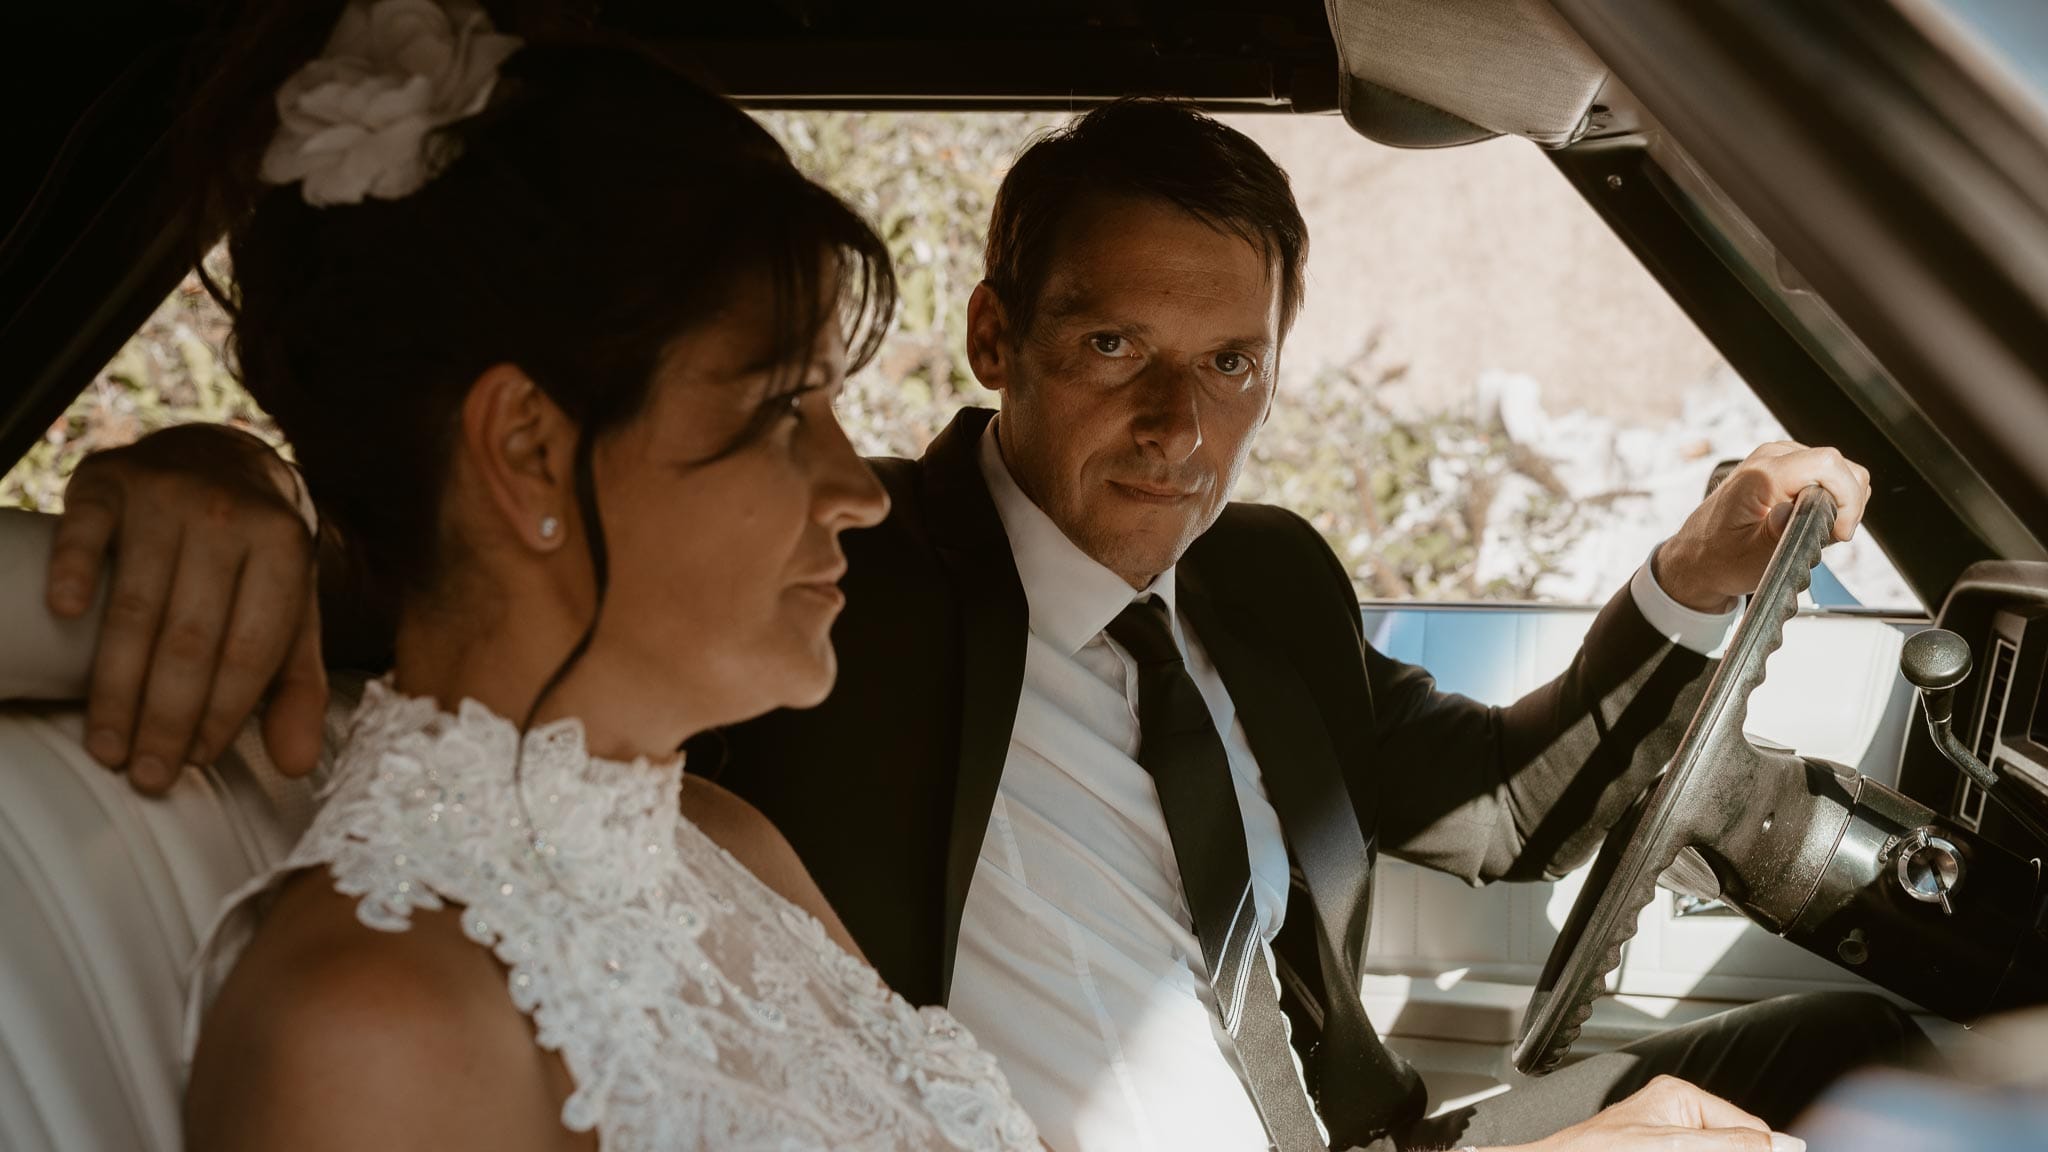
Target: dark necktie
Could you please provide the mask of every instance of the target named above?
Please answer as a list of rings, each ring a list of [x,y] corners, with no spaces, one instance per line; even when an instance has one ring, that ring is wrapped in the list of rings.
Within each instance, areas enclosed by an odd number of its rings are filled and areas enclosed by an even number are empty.
[[[1154,779],[1223,1028],[1232,1037],[1253,1098],[1273,1145],[1282,1152],[1327,1151],[1290,1051],[1287,1028],[1262,944],[1241,815],[1224,746],[1173,637],[1164,601],[1155,596],[1131,603],[1109,626],[1108,633],[1138,662],[1140,739],[1139,762]]]

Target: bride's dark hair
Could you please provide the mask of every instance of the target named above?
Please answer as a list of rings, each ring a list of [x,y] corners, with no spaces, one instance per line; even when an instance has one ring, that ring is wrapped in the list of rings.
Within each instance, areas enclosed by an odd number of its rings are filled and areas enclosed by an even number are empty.
[[[198,179],[194,201],[201,234],[227,231],[233,284],[207,283],[233,316],[233,356],[243,383],[288,438],[320,515],[345,549],[354,597],[375,600],[357,623],[383,636],[353,645],[360,658],[384,650],[401,598],[438,592],[453,542],[442,534],[441,497],[459,434],[459,413],[472,382],[494,364],[517,364],[579,427],[574,485],[597,596],[584,633],[530,702],[522,731],[594,638],[608,585],[608,549],[590,470],[595,442],[642,412],[663,355],[682,332],[717,315],[743,278],[766,271],[771,289],[771,354],[792,387],[807,374],[817,333],[838,320],[855,370],[874,355],[894,310],[896,286],[885,243],[851,208],[794,169],[785,150],[746,113],[636,48],[579,42],[525,44],[505,62],[487,108],[427,137],[438,173],[408,197],[317,209],[305,203],[299,184],[269,187],[256,181],[257,158],[276,129],[275,86],[316,48],[306,10],[287,4],[255,26],[196,100],[208,138],[191,154],[239,157]],[[776,416],[770,405],[725,451],[741,449]]]
[[[304,203],[298,184],[254,190],[229,226],[235,359],[245,385],[290,440],[320,514],[337,528],[371,586],[387,595],[433,591],[448,551],[438,509],[468,386],[493,364],[515,363],[579,426],[578,497],[602,596],[606,548],[588,473],[590,445],[641,411],[663,352],[680,333],[719,310],[742,275],[767,270],[772,284],[774,359],[798,377],[821,326],[840,319],[855,367],[873,355],[894,305],[894,283],[884,242],[840,200],[796,171],[781,146],[744,112],[635,49],[587,44],[527,44],[505,63],[488,108],[430,136],[427,146],[447,163],[424,187],[404,198],[317,209]]]

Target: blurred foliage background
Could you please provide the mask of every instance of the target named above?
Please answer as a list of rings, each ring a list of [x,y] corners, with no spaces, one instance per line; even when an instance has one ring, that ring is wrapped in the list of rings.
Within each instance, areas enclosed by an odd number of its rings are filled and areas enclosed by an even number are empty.
[[[1409,375],[1368,332],[1355,359],[1333,367],[1292,371],[1283,358],[1281,394],[1240,484],[1238,498],[1281,503],[1312,520],[1346,564],[1362,597],[1445,599],[1528,598],[1586,527],[1583,511],[1545,461],[1515,444],[1496,419],[1468,412],[1398,413],[1381,399],[1384,387]],[[760,116],[806,171],[850,199],[889,242],[901,278],[901,306],[885,350],[848,388],[840,412],[857,447],[866,454],[916,456],[962,406],[994,402],[967,369],[964,352],[965,301],[980,277],[984,231],[999,179],[1019,150],[1063,117],[1009,113],[769,113]],[[279,442],[275,429],[234,381],[225,354],[228,321],[194,275],[179,286],[26,457],[0,481],[0,505],[53,511],[61,507],[63,483],[83,455],[171,424],[193,421],[231,421]]]
[[[55,511],[61,508],[63,486],[80,459],[93,450],[125,444],[161,427],[188,422],[231,423],[256,431],[279,444],[275,428],[233,377],[225,352],[229,321],[194,273],[184,279],[46,433],[0,481],[0,506]],[[217,250],[207,258],[209,273],[219,278],[227,274],[225,250]]]

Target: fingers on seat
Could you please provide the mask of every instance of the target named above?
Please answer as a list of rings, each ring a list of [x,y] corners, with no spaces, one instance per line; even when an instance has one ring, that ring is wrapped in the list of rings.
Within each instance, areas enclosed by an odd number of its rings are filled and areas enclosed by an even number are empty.
[[[60,617],[75,618],[89,610],[111,542],[120,521],[121,495],[118,486],[98,480],[96,473],[82,469],[67,487],[63,509],[53,541],[46,580],[46,596],[49,609]]]

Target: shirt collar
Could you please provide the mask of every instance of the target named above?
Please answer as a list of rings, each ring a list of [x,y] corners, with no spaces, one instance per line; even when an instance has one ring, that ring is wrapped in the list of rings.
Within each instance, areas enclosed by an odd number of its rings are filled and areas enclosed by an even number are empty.
[[[1177,644],[1183,644],[1177,613],[1174,569],[1168,569],[1142,591],[1135,591],[1123,579],[1083,552],[1019,487],[1003,459],[997,433],[1000,417],[988,424],[979,444],[979,464],[1007,536],[1028,605],[1031,632],[1069,656],[1078,652],[1105,629],[1127,605],[1143,597],[1155,594],[1165,600]]]

